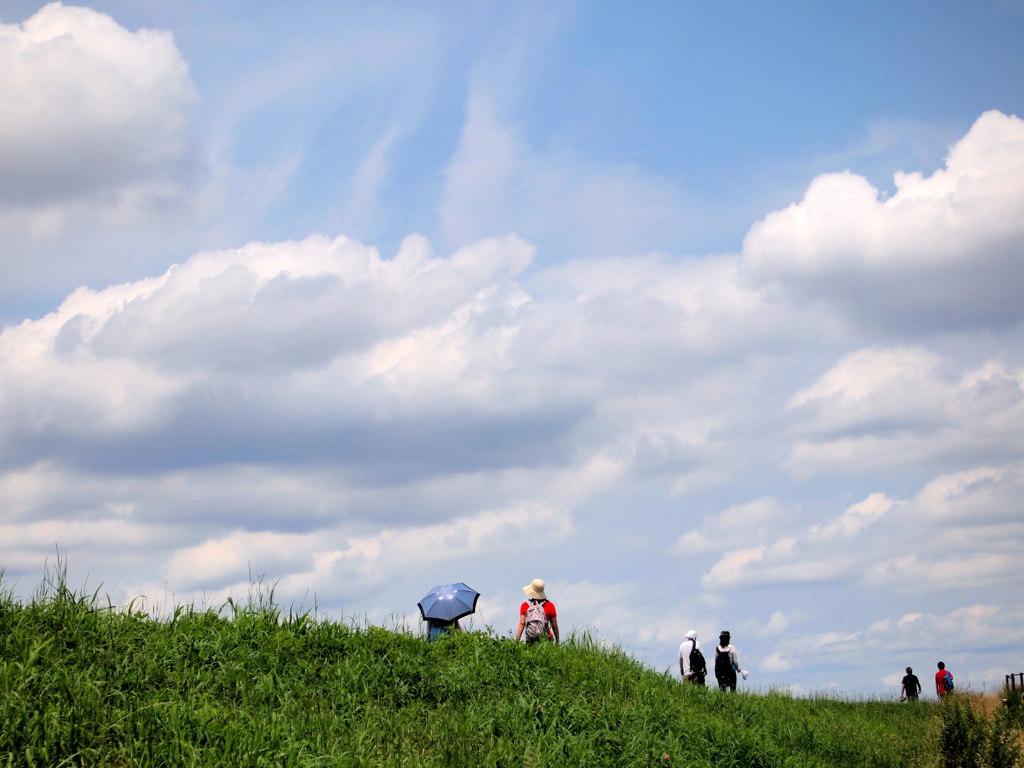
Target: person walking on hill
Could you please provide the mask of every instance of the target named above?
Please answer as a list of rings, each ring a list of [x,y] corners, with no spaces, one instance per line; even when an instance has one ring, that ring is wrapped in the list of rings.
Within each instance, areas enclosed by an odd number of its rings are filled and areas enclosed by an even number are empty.
[[[685,638],[679,648],[679,658],[680,672],[683,679],[692,684],[701,686],[705,685],[707,669],[706,662],[697,639],[697,631],[692,629],[686,633]]]
[[[940,661],[937,664],[937,671],[935,675],[936,694],[940,699],[945,696],[952,693],[954,689],[953,675],[945,668],[944,662]]]
[[[517,642],[525,635],[526,644],[532,644],[544,639],[548,639],[555,642],[559,642],[559,630],[555,605],[546,598],[545,583],[542,579],[535,579],[522,589],[529,599],[521,604],[520,611],[520,618],[516,634]]]
[[[908,700],[913,701],[917,701],[922,688],[920,682],[917,676],[913,674],[912,668],[908,666],[906,669],[906,675],[902,678],[900,701]]]
[[[720,690],[726,690],[735,691],[737,683],[737,670],[746,678],[746,673],[740,668],[737,651],[731,643],[731,636],[729,631],[723,630],[720,634],[719,643],[715,652],[715,674]]]

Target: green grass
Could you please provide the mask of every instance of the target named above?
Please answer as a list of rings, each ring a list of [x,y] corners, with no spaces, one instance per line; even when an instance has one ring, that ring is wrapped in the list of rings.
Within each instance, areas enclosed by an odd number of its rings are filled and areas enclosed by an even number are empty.
[[[95,595],[72,593],[58,580],[25,604],[0,594],[0,766],[539,766],[897,766],[936,765],[938,706],[721,692],[687,687],[585,637],[533,648],[484,633],[463,633],[431,644],[409,633],[316,620],[307,613],[285,614],[264,598],[218,611],[179,607],[170,618],[154,620],[138,612],[112,610],[99,604]]]

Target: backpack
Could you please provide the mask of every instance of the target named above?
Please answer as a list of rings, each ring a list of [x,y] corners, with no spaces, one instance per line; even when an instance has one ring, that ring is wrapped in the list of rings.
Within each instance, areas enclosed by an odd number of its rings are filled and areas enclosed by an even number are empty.
[[[689,663],[691,674],[703,680],[706,674],[707,670],[705,658],[700,650],[697,646],[696,641],[693,641],[692,647],[689,656]]]
[[[525,614],[525,636],[528,641],[544,638],[548,636],[548,624],[547,615],[544,606],[546,601],[531,601]]]
[[[943,678],[943,688],[944,692],[948,693],[954,691],[954,683],[952,674],[947,670]]]
[[[716,679],[728,678],[733,669],[733,665],[728,650],[724,650],[720,647],[716,647],[715,670]]]

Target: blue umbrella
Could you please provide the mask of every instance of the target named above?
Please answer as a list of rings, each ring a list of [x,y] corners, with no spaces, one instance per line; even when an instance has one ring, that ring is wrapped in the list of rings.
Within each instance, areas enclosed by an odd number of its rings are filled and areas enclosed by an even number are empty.
[[[434,586],[427,595],[419,601],[418,605],[424,620],[431,619],[443,621],[454,621],[475,611],[476,603],[480,594],[462,582]]]

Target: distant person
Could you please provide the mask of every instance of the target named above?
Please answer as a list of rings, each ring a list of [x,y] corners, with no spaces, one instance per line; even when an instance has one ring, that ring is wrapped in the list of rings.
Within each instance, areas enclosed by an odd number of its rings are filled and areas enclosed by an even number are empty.
[[[900,699],[902,701],[906,700],[913,701],[918,700],[922,688],[919,680],[917,676],[913,674],[912,668],[908,666],[906,669],[906,674],[902,679]]]
[[[955,687],[952,674],[945,668],[944,662],[940,661],[937,664],[937,670],[935,677],[936,692],[939,698],[952,693]]]
[[[444,635],[463,630],[458,620],[452,620],[448,621],[439,619],[429,618],[426,619],[427,627],[427,637],[429,641],[433,641]]]
[[[516,635],[517,642],[525,635],[526,644],[532,644],[541,640],[548,639],[558,643],[559,637],[559,630],[555,605],[545,595],[545,582],[540,579],[535,579],[522,589],[529,599],[521,604],[520,611],[520,618]]]
[[[726,690],[735,691],[737,683],[737,671],[746,679],[748,673],[740,668],[737,651],[731,644],[731,636],[729,631],[722,631],[719,638],[720,642],[715,651],[715,674],[720,690]]]
[[[697,631],[691,629],[686,634],[684,639],[679,648],[679,662],[681,677],[686,681],[692,684],[701,686],[705,685],[707,669],[706,662],[697,639]]]

